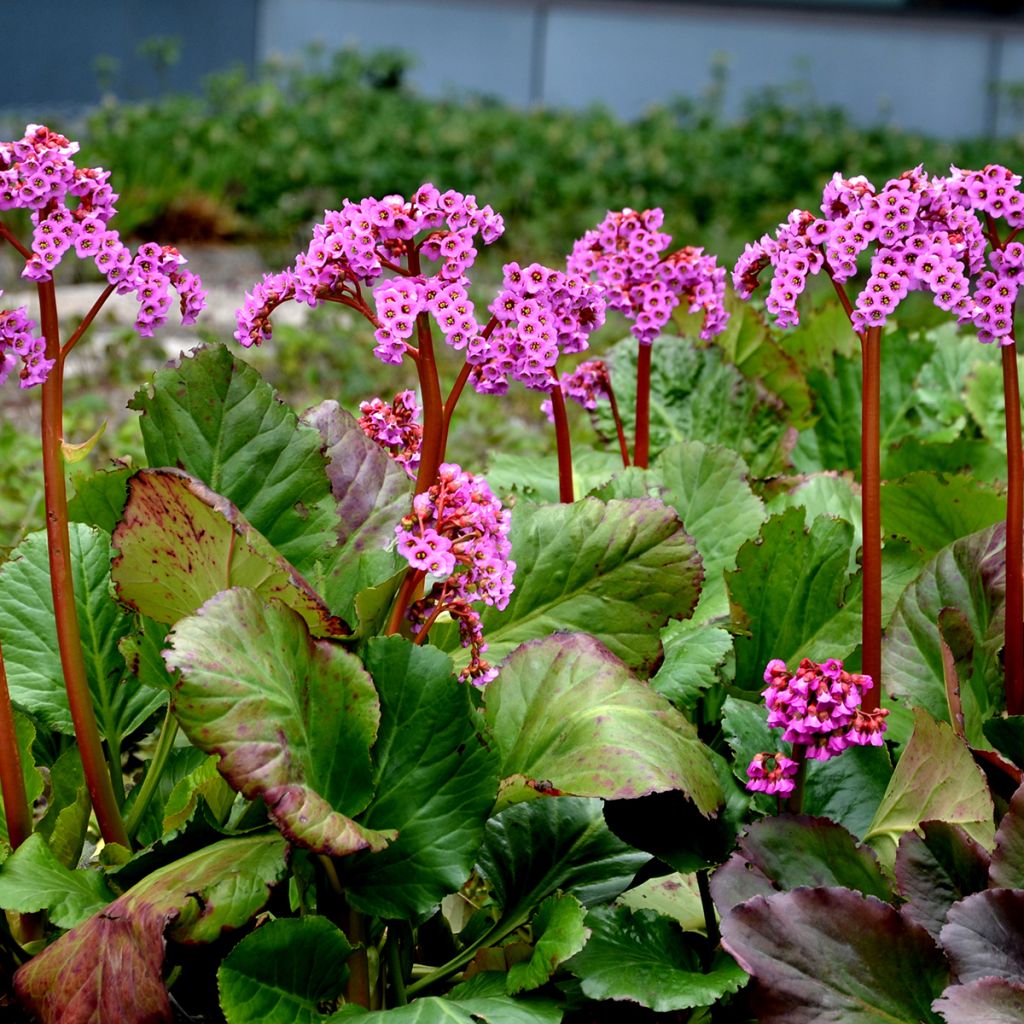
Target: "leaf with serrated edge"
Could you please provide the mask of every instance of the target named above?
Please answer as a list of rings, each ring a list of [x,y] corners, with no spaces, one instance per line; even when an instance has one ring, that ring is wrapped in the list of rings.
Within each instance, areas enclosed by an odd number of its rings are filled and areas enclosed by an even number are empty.
[[[172,1020],[169,998],[161,978],[166,934],[180,942],[209,943],[227,929],[241,927],[269,898],[270,887],[284,875],[286,844],[276,833],[223,840],[155,871],[107,907],[58,939],[17,971],[14,984],[19,998],[44,1024],[155,1024]]]
[[[1020,889],[1024,889],[1024,784],[1013,795],[1007,812],[1003,817],[995,836],[995,845],[990,864],[990,878],[992,886]]]
[[[295,413],[257,373],[223,345],[200,347],[154,374],[152,385],[136,393],[128,407],[141,412],[140,425],[149,465],[181,468],[230,501],[279,553],[306,574],[333,542],[338,519],[327,476],[321,438],[314,429],[299,423]]]
[[[628,1000],[661,1012],[711,1005],[726,995],[738,991],[746,982],[746,973],[729,957],[718,953],[708,973],[702,972],[697,952],[687,944],[676,922],[649,911],[633,911],[625,907],[592,909],[585,920],[592,933],[583,951],[568,962],[567,968],[581,980],[583,992],[593,999]]]
[[[343,933],[324,917],[309,916],[297,919],[279,919],[268,922],[240,941],[221,964],[218,973],[220,1004],[228,1024],[322,1024],[326,1017],[317,1009],[319,1004],[335,1000],[341,993],[348,972],[342,966],[353,950]]]
[[[507,991],[511,995],[541,987],[550,979],[559,965],[581,950],[590,934],[584,923],[587,911],[572,895],[556,894],[547,898],[539,907],[532,923],[534,942],[533,953],[528,961],[515,964],[508,970]]]
[[[933,1007],[948,1024],[1018,1024],[1024,1019],[1024,984],[1015,984],[996,977],[986,977],[970,983],[950,986],[942,993],[942,997],[933,1003]]]
[[[974,761],[968,748],[945,723],[937,722],[921,709],[915,709],[913,734],[897,765],[865,840],[876,849],[882,864],[892,867],[899,837],[923,821],[935,819],[961,825],[969,835],[987,849],[991,849],[994,840],[993,805],[983,774]]]
[[[991,889],[968,896],[951,907],[941,931],[941,943],[951,963],[955,975],[961,983],[966,983],[990,976],[999,977],[1018,984],[1024,984],[1024,890]]]
[[[681,708],[692,708],[702,692],[718,681],[718,670],[732,650],[733,639],[727,630],[687,620],[672,620],[661,632],[664,660],[651,681],[652,688]]]
[[[368,804],[372,791],[369,748],[377,734],[380,706],[372,683],[358,659],[329,640],[312,638],[301,616],[278,602],[268,605],[255,591],[235,588],[210,599],[196,616],[179,621],[169,638],[168,665],[182,673],[173,695],[173,712],[192,743],[208,753],[221,756],[220,773],[248,799],[263,798],[275,823],[291,841],[319,853],[340,856],[362,849],[382,849],[394,834],[361,828],[350,817]]]
[[[67,699],[54,619],[46,534],[42,531],[28,535],[16,548],[12,558],[0,567],[0,637],[12,700],[54,730],[73,736],[74,728]],[[69,529],[72,575],[87,677],[100,732],[119,741],[166,701],[166,695],[144,688],[134,680],[124,678],[126,667],[117,645],[130,628],[130,617],[110,594],[110,537],[98,528],[72,522]]]
[[[746,691],[762,690],[762,675],[768,661],[776,657],[795,665],[805,656],[821,660],[827,657],[845,658],[860,639],[850,630],[848,635],[836,636],[832,625],[839,619],[850,596],[847,569],[854,531],[849,523],[823,516],[816,518],[809,531],[805,530],[803,509],[792,508],[766,521],[757,540],[747,542],[737,555],[737,569],[726,573],[734,624],[746,634],[735,637],[736,685]]]
[[[924,930],[902,918],[897,910],[880,900],[840,888],[800,888],[793,891],[755,897],[733,909],[721,922],[722,944],[760,984],[754,998],[760,1024],[789,1024],[834,1021],[844,1024],[939,1024],[939,1018],[929,1009],[949,978],[942,956]]]
[[[175,469],[141,470],[131,478],[123,517],[112,539],[119,552],[113,563],[112,576],[121,599],[141,613],[167,625],[196,612],[202,604],[217,593],[235,587],[249,587],[266,599],[276,598],[300,614],[316,636],[341,636],[349,632],[347,625],[331,613],[303,577],[245,519],[236,507],[195,478]]]
[[[30,836],[0,865],[0,907],[21,913],[33,913],[46,909],[51,922],[59,928],[72,928],[109,903],[114,897],[99,871],[88,869],[72,870],[60,863],[50,850],[42,836],[37,833]]]
[[[485,609],[482,619],[491,662],[497,662],[520,644],[558,631],[587,632],[599,638],[612,652],[641,674],[652,667],[660,651],[658,631],[670,618],[687,618],[695,607],[703,572],[698,553],[674,511],[656,500],[615,500],[604,503],[589,497],[570,505],[537,506],[521,503],[514,508],[511,533],[512,557],[517,563],[514,592],[506,610]],[[469,656],[453,628],[432,635],[432,641],[451,652],[457,668],[465,664]]]
[[[595,638],[582,634],[559,634],[522,645],[507,658],[485,695],[485,717],[502,757],[502,775],[549,780],[554,788],[570,795],[625,799],[671,790],[682,790],[706,816],[721,804],[722,794],[706,751],[688,720],[633,673]]]

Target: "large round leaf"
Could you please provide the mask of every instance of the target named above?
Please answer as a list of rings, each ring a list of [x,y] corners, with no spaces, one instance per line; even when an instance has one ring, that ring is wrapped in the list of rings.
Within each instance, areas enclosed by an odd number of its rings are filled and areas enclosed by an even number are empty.
[[[521,502],[514,510],[511,536],[516,588],[506,611],[488,608],[483,615],[484,632],[490,647],[489,658],[496,662],[520,644],[560,630],[591,633],[633,669],[645,674],[654,664],[660,650],[659,630],[669,619],[689,617],[696,604],[703,572],[698,553],[674,511],[657,500],[615,500],[605,503],[591,497],[575,503],[540,507]],[[468,659],[454,628],[437,634],[434,640],[452,653],[457,667]]]
[[[511,654],[485,695],[485,717],[499,749],[505,780],[546,780],[552,788],[572,795],[622,799],[681,789],[707,816],[722,802],[721,790],[705,749],[688,720],[633,673],[595,638],[582,634],[560,634],[524,644]]]
[[[568,969],[581,980],[584,994],[595,999],[629,1000],[660,1012],[710,1005],[742,987],[747,979],[746,973],[730,957],[719,954],[706,973],[702,971],[697,951],[688,944],[676,922],[651,911],[609,907],[592,910],[585,920],[592,933],[584,949],[566,964]]]
[[[996,977],[986,977],[965,985],[955,985],[947,988],[933,1006],[948,1024],[1018,1024],[1024,1019],[1024,985],[1011,983]]]
[[[253,590],[233,589],[210,599],[195,616],[181,620],[170,635],[167,665],[182,672],[173,697],[174,713],[193,744],[221,758],[219,769],[231,785],[250,799],[262,796],[275,822],[293,842],[318,852],[339,856],[367,847],[381,849],[390,835],[357,826],[350,816],[365,808],[373,791],[369,749],[377,733],[380,710],[374,686],[358,659],[330,641],[312,638],[301,616],[279,603],[267,604]]]
[[[935,1024],[940,1020],[930,1006],[949,980],[943,958],[925,931],[905,920],[894,908],[879,900],[840,888],[802,888],[769,896],[758,896],[734,908],[722,921],[722,944],[760,984],[754,999],[761,1024],[810,1024],[817,1021],[840,1021],[844,1024]]]
[[[992,886],[1024,889],[1024,786],[1020,786],[1012,798],[1008,811],[1003,817],[995,836],[995,848],[992,855],[990,867],[990,878]]]
[[[374,797],[359,819],[364,828],[398,828],[398,837],[385,851],[357,855],[343,866],[348,901],[359,910],[383,917],[407,919],[425,912],[462,885],[470,874],[497,789],[499,768],[497,755],[482,744],[467,688],[455,679],[450,658],[432,647],[415,645],[398,636],[373,639],[368,646],[365,660],[380,695],[380,731],[372,753]]]
[[[970,895],[951,907],[941,933],[941,941],[959,981],[965,983],[992,976],[1018,984],[1024,984],[1024,890],[992,889]]]

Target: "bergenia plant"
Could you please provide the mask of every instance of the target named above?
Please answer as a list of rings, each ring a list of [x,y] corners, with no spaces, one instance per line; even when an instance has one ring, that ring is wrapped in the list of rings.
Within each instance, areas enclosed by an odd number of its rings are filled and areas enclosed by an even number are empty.
[[[974,325],[982,342],[996,341],[1003,347],[1008,473],[1005,665],[1007,706],[1014,715],[1024,711],[1024,639],[1022,625],[1024,508],[1021,495],[1021,438],[1013,311],[1024,248],[1013,240],[1024,217],[1024,197],[1016,190],[1021,178],[996,165],[979,172],[952,170],[949,176],[928,176],[919,165],[877,189],[865,178],[835,174],[824,190],[819,215],[796,209],[774,234],[747,245],[734,270],[733,281],[740,296],[750,297],[766,267],[773,269],[766,307],[782,327],[799,324],[797,304],[810,276],[823,272],[829,277],[861,343],[863,358],[861,473],[863,534],[864,607],[862,624],[863,668],[877,684],[881,681],[882,594],[882,546],[879,443],[882,332],[911,291],[929,292],[936,306],[955,315],[960,324]],[[864,697],[866,710],[877,708],[882,689],[878,685]],[[1000,235],[999,220],[1006,221],[1006,234]],[[865,276],[858,277],[863,256]]]
[[[50,578],[63,676],[89,790],[104,839],[129,846],[115,791],[121,784],[119,738],[107,736],[109,767],[92,707],[74,594],[63,451],[63,385],[66,360],[112,294],[133,295],[139,304],[134,328],[145,338],[166,322],[176,292],[183,324],[194,323],[207,297],[197,276],[184,268],[185,259],[175,248],[146,242],[133,253],[110,224],[118,197],[109,182],[110,173],[102,168],[78,167],[74,160],[79,145],[43,126],[29,124],[21,140],[0,144],[0,211],[29,210],[32,239],[20,239],[14,228],[0,221],[0,235],[24,260],[23,278],[36,284],[39,312],[34,320],[24,307],[0,311],[0,383],[21,360],[20,386],[41,386],[41,436]],[[66,255],[73,252],[77,258],[92,263],[106,283],[90,310],[63,341],[59,330],[54,275]]]
[[[568,263],[569,270],[598,282],[609,308],[621,313],[632,322],[631,330],[639,344],[636,390],[636,419],[633,462],[642,469],[648,467],[650,448],[650,405],[651,349],[676,307],[685,302],[690,313],[704,312],[701,338],[707,340],[724,330],[730,316],[724,307],[725,269],[718,266],[716,256],[705,254],[702,248],[689,246],[665,254],[673,238],[661,230],[665,213],[658,208],[638,212],[627,208],[607,215],[602,223],[575,242]]]

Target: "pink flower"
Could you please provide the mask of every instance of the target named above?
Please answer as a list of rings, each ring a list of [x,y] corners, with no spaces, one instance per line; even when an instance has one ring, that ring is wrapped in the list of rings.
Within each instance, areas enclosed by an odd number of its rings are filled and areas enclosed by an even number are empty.
[[[795,788],[795,777],[798,771],[798,763],[780,752],[773,753],[763,752],[755,755],[748,766],[746,788],[751,791],[757,791],[784,796],[790,795]]]

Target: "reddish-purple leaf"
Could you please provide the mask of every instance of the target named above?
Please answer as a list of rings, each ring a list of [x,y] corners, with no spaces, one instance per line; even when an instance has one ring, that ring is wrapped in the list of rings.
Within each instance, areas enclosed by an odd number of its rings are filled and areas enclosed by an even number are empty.
[[[933,1008],[940,1013],[948,1024],[1020,1024],[1024,1019],[1024,985],[1012,983],[1000,978],[990,977],[947,988],[940,999],[933,1003]]]
[[[1019,889],[1024,889],[1024,784],[1015,793],[996,833],[994,851],[992,855],[990,869],[990,881],[992,886]]]
[[[918,1024],[939,1021],[930,1006],[949,980],[940,952],[924,930],[906,920],[889,904],[842,888],[805,888],[766,897],[758,896],[735,908],[722,922],[722,944],[760,984],[752,1003],[762,1024],[820,1024],[825,1021],[846,1024]]]
[[[1024,890],[991,889],[971,895],[953,906],[948,913],[947,922],[941,931],[941,941],[958,979],[964,983],[991,976],[1000,977],[1013,982],[1024,984]]]
[[[186,943],[211,942],[225,930],[241,926],[266,903],[271,885],[284,874],[286,845],[275,833],[221,841],[156,871],[97,914],[71,930],[19,969],[14,979],[19,999],[45,1024],[163,1024],[172,1020],[169,998],[161,976],[167,936]]]
[[[968,895],[987,888],[989,856],[986,850],[977,843],[959,826],[940,821],[922,822],[923,836],[913,831],[902,835],[896,857],[895,872],[900,892],[908,901],[902,909],[903,913],[937,939],[949,909],[954,903]]]

